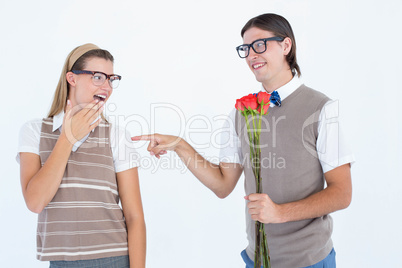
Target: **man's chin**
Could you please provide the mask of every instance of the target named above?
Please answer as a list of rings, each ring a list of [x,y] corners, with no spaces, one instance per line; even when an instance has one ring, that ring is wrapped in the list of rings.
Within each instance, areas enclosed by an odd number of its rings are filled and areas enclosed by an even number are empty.
[[[262,75],[256,74],[255,73],[255,77],[258,82],[263,83],[264,81],[265,79],[266,81],[266,77]]]

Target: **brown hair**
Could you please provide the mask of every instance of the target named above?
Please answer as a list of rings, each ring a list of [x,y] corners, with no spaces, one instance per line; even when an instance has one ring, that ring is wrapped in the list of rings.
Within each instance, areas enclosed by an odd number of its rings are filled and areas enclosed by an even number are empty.
[[[300,68],[297,62],[296,53],[296,42],[291,26],[287,20],[283,17],[279,15],[271,13],[266,13],[253,18],[248,21],[244,26],[241,31],[241,36],[243,37],[245,32],[249,29],[253,27],[259,28],[259,29],[272,32],[276,36],[284,38],[288,37],[291,39],[292,45],[291,49],[286,58],[288,64],[294,76],[296,71],[299,78],[301,74]]]
[[[75,70],[83,70],[88,60],[95,57],[105,59],[114,62],[113,56],[106,50],[101,49],[95,45],[91,44],[84,44],[84,45],[77,47],[69,53],[67,57],[61,73],[59,81],[55,91],[53,100],[52,105],[48,114],[48,118],[56,115],[65,109],[66,104],[69,92],[69,85],[66,79],[66,75],[68,71]]]

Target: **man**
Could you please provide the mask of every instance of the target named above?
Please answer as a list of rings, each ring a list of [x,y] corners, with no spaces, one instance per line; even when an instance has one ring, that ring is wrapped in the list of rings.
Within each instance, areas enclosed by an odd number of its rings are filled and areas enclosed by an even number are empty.
[[[335,253],[331,239],[332,227],[332,220],[329,213],[348,207],[351,201],[352,192],[350,166],[354,158],[338,129],[337,112],[337,105],[323,94],[307,87],[300,82],[299,77],[301,73],[296,58],[296,42],[290,25],[286,19],[276,14],[264,14],[251,19],[243,28],[241,32],[244,44],[236,48],[240,57],[245,58],[248,65],[258,81],[262,83],[262,90],[279,95],[281,99],[272,100],[268,115],[264,116],[260,141],[261,145],[261,171],[263,194],[255,194],[255,180],[248,157],[250,152],[244,118],[235,109],[230,116],[235,124],[223,139],[230,139],[235,146],[222,148],[219,166],[209,163],[184,140],[174,136],[156,134],[133,137],[132,140],[150,140],[148,150],[158,158],[168,150],[175,151],[194,175],[220,198],[224,198],[231,193],[244,170],[245,177],[245,188],[248,211],[246,215],[248,247],[241,253],[247,268],[254,267],[255,235],[255,221],[265,222],[272,267],[335,267]]]

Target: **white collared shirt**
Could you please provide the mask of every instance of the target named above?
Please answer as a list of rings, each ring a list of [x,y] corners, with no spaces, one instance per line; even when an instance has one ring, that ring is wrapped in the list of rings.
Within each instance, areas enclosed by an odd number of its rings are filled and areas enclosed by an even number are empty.
[[[325,173],[335,168],[348,163],[352,164],[355,160],[353,153],[342,132],[339,125],[339,106],[337,100],[329,100],[324,106],[320,114],[318,124],[318,136],[316,146],[317,153],[324,173]],[[221,137],[220,162],[243,164],[243,156],[241,150],[241,142],[235,130],[235,117],[237,109],[233,108],[228,118],[224,123]],[[286,84],[276,90],[280,96],[282,101],[286,98],[302,85],[301,81],[298,76],[294,76],[293,79]],[[270,109],[281,109],[272,103],[270,105]],[[265,90],[262,86],[262,91],[266,91]]]
[[[121,127],[110,124],[110,144],[113,156],[113,159],[116,173],[139,166],[139,155],[135,148],[133,143],[130,138],[130,133]],[[42,120],[40,119],[35,119],[24,124],[20,129],[18,151],[16,158],[18,164],[20,160],[19,153],[22,152],[30,152],[39,155],[39,147],[41,130]],[[64,111],[63,111],[53,117],[53,132],[62,127],[64,115]],[[72,151],[76,151],[89,136],[89,134],[73,145]]]
[[[295,75],[292,80],[287,83],[281,87],[276,90],[278,93],[282,101],[283,100],[285,99],[298,88],[302,85],[302,80],[301,82],[300,78]],[[270,108],[277,107],[274,103],[271,102],[270,104]],[[261,85],[261,91],[266,91],[262,84]]]

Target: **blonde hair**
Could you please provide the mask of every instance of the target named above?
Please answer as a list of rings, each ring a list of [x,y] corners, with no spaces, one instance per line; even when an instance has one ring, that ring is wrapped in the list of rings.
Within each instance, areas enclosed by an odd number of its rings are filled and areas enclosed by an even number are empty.
[[[53,100],[52,105],[48,114],[48,117],[52,117],[65,110],[67,100],[69,91],[69,86],[66,77],[67,72],[71,71],[77,62],[77,61],[81,62],[81,66],[87,57],[84,59],[79,59],[86,53],[93,50],[98,51],[100,50],[104,52],[108,55],[107,58],[113,62],[113,57],[107,50],[102,50],[97,46],[93,44],[89,43],[77,47],[69,53],[65,61],[60,77],[58,84],[55,91]],[[94,57],[99,56],[95,54],[93,55],[89,55],[89,57],[93,56]]]

